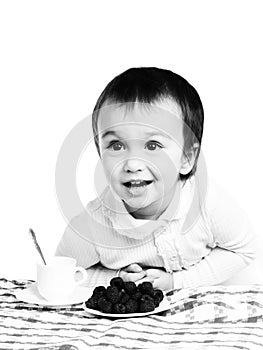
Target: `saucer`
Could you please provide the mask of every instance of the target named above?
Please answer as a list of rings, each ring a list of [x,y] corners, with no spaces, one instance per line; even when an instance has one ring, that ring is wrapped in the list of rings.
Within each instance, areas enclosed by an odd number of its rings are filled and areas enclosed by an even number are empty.
[[[93,290],[94,289],[86,287],[80,286],[76,286],[73,293],[69,297],[61,299],[60,301],[49,301],[43,298],[39,293],[37,287],[37,283],[35,283],[30,286],[22,290],[18,291],[15,295],[17,299],[26,303],[35,304],[43,306],[62,307],[71,305],[76,304],[80,304],[84,302],[89,299],[92,294]]]

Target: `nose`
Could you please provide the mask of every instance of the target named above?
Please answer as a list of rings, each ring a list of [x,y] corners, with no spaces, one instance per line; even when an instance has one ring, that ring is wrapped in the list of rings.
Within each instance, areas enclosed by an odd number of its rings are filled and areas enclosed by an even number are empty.
[[[124,171],[127,172],[135,173],[138,172],[143,171],[145,167],[143,160],[142,160],[138,158],[130,158],[126,160],[124,164]]]

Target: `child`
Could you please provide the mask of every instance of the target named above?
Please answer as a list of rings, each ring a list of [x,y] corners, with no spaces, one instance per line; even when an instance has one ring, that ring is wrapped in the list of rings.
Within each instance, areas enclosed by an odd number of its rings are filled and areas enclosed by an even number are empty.
[[[203,129],[203,108],[198,93],[184,78],[170,71],[156,68],[132,68],[119,75],[108,84],[99,98],[93,112],[93,129],[95,142],[108,183],[106,188],[99,197],[89,203],[85,211],[73,219],[65,232],[57,249],[56,255],[72,256],[77,259],[79,265],[88,268],[98,263],[109,269],[119,270],[119,274],[124,280],[139,283],[146,281],[152,282],[154,287],[165,290],[223,283],[254,260],[254,247],[252,230],[246,217],[227,194],[212,181],[206,177],[205,164],[200,152]]]

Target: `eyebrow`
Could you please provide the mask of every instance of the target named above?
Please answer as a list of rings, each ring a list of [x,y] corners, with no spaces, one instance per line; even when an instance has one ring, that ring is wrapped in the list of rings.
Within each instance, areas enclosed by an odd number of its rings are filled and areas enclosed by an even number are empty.
[[[107,131],[102,134],[102,138],[104,138],[108,136],[112,136],[110,135],[115,136],[117,136],[117,133],[114,131]]]
[[[150,132],[146,132],[144,133],[148,136],[160,136],[164,137],[169,138],[169,136],[162,133],[158,133],[154,131]],[[114,131],[112,130],[108,130],[110,131],[107,131],[102,134],[102,138],[104,138],[108,136],[118,136],[118,134]]]

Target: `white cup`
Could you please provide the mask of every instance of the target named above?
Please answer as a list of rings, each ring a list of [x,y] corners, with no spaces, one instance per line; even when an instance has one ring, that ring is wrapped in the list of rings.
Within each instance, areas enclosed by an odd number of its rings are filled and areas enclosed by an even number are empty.
[[[84,282],[87,277],[87,271],[82,267],[76,266],[76,260],[72,258],[58,256],[60,257],[55,257],[46,265],[37,264],[37,286],[38,290],[42,297],[49,301],[60,301],[66,299],[73,293],[76,286]],[[76,275],[78,271],[82,276],[76,280]]]

